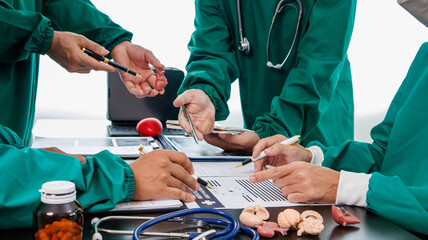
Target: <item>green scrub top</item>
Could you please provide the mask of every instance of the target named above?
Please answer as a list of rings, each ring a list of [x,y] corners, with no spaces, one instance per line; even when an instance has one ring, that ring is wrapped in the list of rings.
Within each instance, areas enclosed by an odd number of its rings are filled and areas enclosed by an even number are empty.
[[[34,118],[34,111],[38,78],[39,54],[45,54],[50,46],[54,31],[67,31],[81,34],[94,41],[104,46],[110,52],[118,43],[131,40],[132,34],[113,22],[108,16],[98,11],[89,0],[59,0],[55,1],[49,0],[0,0],[0,27],[2,34],[0,41],[0,101],[1,105],[0,124],[8,127],[14,131],[24,140],[24,144],[27,144],[30,137]]]
[[[181,93],[188,89],[200,89],[209,95],[216,109],[216,120],[225,120],[229,114],[227,102],[230,97],[231,83],[239,78],[240,95],[244,122],[244,127],[253,129],[262,138],[280,133],[289,137],[297,134],[301,135],[303,144],[316,139],[327,145],[337,145],[346,140],[353,139],[353,99],[351,73],[347,53],[354,23],[356,1],[302,0],[303,12],[296,43],[284,67],[280,70],[267,67],[267,39],[272,20],[278,1],[268,0],[251,0],[241,1],[242,22],[244,35],[251,43],[251,52],[247,55],[236,49],[240,40],[239,33],[236,1],[226,0],[196,0],[195,30],[188,45],[191,54],[187,66],[187,75],[179,91]],[[297,12],[289,5],[277,17],[273,28],[269,50],[270,59],[274,64],[282,62],[289,50],[295,34],[297,22]],[[297,6],[296,0],[291,3]]]
[[[372,173],[369,183],[369,189],[367,193],[367,208],[372,211],[412,231],[428,234],[428,179],[427,175],[428,169],[427,139],[428,133],[428,98],[427,94],[428,86],[428,43],[424,43],[415,58],[404,81],[395,96],[383,121],[372,129],[371,134],[373,144],[349,141],[337,147],[327,148],[316,142],[309,144],[320,146],[323,150],[325,159],[322,165],[338,170],[343,170],[361,173]]]
[[[2,36],[0,40],[0,180],[0,228],[17,228],[30,227],[32,223],[32,209],[40,199],[39,189],[44,182],[56,180],[67,180],[75,182],[78,193],[78,199],[82,204],[86,211],[97,211],[109,209],[121,201],[129,201],[134,193],[134,177],[131,168],[121,159],[106,151],[97,154],[86,159],[86,163],[82,163],[74,157],[26,147],[30,138],[34,117],[34,112],[38,77],[39,55],[47,52],[51,43],[54,31],[68,31],[83,35],[100,44],[110,51],[120,42],[131,40],[132,34],[113,22],[110,18],[96,9],[89,0],[0,0],[0,27]]]

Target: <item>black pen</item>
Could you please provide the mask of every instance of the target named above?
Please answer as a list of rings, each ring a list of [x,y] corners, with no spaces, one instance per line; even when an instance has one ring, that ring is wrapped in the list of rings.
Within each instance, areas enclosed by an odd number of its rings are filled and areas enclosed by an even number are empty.
[[[115,62],[110,59],[103,56],[101,56],[85,48],[82,48],[82,51],[95,59],[105,63],[114,67],[122,71],[133,75],[137,77],[142,77],[141,75],[133,71],[128,68],[121,65]]]
[[[214,189],[213,186],[206,181],[200,178],[201,177],[193,176],[199,184],[200,184],[208,188],[213,189]]]

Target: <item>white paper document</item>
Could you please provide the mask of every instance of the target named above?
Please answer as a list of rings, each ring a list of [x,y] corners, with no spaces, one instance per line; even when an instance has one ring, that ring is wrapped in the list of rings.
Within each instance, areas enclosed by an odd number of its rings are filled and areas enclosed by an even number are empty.
[[[258,204],[267,207],[281,207],[303,205],[308,204],[300,204],[290,203],[287,199],[271,180],[258,183],[252,183],[248,180],[254,169],[254,164],[249,164],[239,168],[235,168],[238,162],[193,162],[196,175],[209,183],[215,189],[210,189],[202,186],[198,192],[193,192],[196,197],[196,201],[191,203],[186,203],[187,208],[197,208],[201,207],[230,209],[237,208],[241,208],[252,205]]]
[[[216,176],[216,177],[223,176],[249,176],[253,173],[254,169],[254,164],[252,163],[239,168],[235,168],[240,162],[224,162],[211,161],[207,162],[192,162],[195,172],[195,176],[201,177],[205,180],[206,175],[211,177]]]
[[[168,199],[159,199],[161,200],[145,201],[137,201],[123,202],[118,204],[112,209],[109,211],[125,211],[144,210],[165,209],[172,209],[179,208],[183,206],[182,202],[178,200]]]

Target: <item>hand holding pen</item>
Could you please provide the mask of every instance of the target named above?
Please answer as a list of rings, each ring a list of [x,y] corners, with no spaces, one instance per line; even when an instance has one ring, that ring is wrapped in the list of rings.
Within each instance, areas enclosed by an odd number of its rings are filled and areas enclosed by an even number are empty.
[[[51,44],[47,53],[48,56],[59,64],[69,72],[88,73],[92,70],[97,70],[108,71],[110,72],[115,71],[115,68],[111,66],[98,61],[95,59],[81,52],[81,50],[83,47],[92,49],[92,51],[101,56],[107,55],[109,51],[103,48],[103,47],[81,35],[69,32],[55,31],[54,32]]]
[[[215,118],[215,109],[213,104],[207,94],[205,94],[202,90],[196,89],[190,89],[181,94],[174,100],[173,105],[177,107],[185,106],[187,112],[192,121],[196,134],[198,140],[203,140],[205,134],[209,134],[214,128]],[[188,132],[192,131],[190,124],[183,111],[180,111],[178,119],[180,126]]]
[[[265,152],[263,151],[256,157],[251,157],[245,160],[236,166],[236,168],[241,167],[248,164],[252,162],[254,162],[267,156]],[[300,140],[300,136],[298,135],[296,135],[292,137],[279,142],[279,144],[284,145],[290,145],[296,143]],[[269,143],[265,143],[270,140],[275,139],[274,137],[278,137],[276,136],[265,139],[261,140],[255,147],[254,149],[257,149],[261,147],[261,146],[266,147],[265,145],[273,145],[274,143],[278,143],[278,141],[273,140],[273,142]]]
[[[191,176],[201,185],[211,189],[214,189],[213,186],[206,181],[199,177],[194,175]],[[141,156],[145,156],[143,155],[151,151],[151,149],[145,148],[144,144],[140,144],[138,148],[138,150]]]

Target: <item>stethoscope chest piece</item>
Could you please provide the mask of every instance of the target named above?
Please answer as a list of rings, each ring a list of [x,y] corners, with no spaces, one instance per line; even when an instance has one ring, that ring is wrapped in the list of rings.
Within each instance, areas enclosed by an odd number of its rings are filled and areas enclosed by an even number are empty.
[[[248,55],[250,52],[250,44],[246,37],[242,37],[238,45],[238,50]]]

